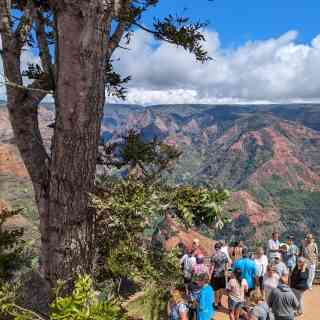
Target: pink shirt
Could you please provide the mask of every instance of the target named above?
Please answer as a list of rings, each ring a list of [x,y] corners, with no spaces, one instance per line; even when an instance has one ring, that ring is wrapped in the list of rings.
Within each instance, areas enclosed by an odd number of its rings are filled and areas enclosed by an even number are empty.
[[[193,266],[192,273],[192,274],[197,275],[203,274],[205,273],[209,275],[209,270],[207,266],[203,264],[196,264]]]

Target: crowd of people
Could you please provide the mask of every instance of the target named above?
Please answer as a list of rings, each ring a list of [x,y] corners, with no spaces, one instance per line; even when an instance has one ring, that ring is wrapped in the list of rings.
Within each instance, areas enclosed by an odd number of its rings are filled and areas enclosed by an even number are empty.
[[[210,260],[206,259],[201,249],[201,245],[198,239],[194,239],[191,249],[187,248],[181,259],[181,266],[184,278],[184,287],[176,288],[171,292],[171,298],[168,305],[169,320],[213,320],[216,310],[227,310],[230,320],[268,320],[272,319],[279,320],[292,320],[303,314],[303,295],[306,290],[312,290],[319,254],[317,245],[312,234],[307,234],[300,246],[294,244],[294,236],[288,236],[286,243],[280,243],[278,232],[274,232],[271,239],[266,243],[266,248],[259,247],[251,254],[243,242],[235,243],[228,245],[225,241],[216,242]],[[227,296],[227,305],[223,305],[223,296]]]

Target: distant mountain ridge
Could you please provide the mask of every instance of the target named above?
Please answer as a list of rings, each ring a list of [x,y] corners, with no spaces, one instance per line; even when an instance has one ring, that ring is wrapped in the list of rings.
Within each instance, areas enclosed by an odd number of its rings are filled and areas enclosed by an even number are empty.
[[[248,238],[259,240],[266,238],[273,229],[277,229],[285,234],[294,232],[299,238],[308,230],[320,235],[320,104],[270,105],[168,105],[161,105],[146,107],[135,105],[111,105],[106,105],[102,123],[101,136],[105,142],[116,140],[131,128],[137,128],[147,140],[156,137],[164,140],[168,143],[176,145],[184,152],[176,168],[169,180],[174,183],[185,183],[223,185],[234,191],[234,202],[239,208],[234,214],[234,221],[228,225],[216,236],[231,235],[235,238]],[[44,104],[39,113],[42,134],[48,145],[53,130],[47,127],[54,120],[54,107],[49,104]],[[0,107],[0,143],[13,143],[12,136],[5,109]]]

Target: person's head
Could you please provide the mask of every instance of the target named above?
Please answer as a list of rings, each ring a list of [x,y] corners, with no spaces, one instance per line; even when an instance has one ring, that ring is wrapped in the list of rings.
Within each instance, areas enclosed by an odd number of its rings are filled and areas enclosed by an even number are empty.
[[[215,250],[216,251],[217,251],[221,250],[222,246],[221,242],[217,242],[217,244],[216,242],[214,246]]]
[[[264,249],[262,247],[258,247],[256,250],[256,257],[258,258],[262,257],[264,253]]]
[[[203,255],[200,255],[196,256],[196,263],[199,264],[203,264],[204,262],[204,256]]]
[[[193,239],[192,245],[193,249],[195,249],[199,248],[200,243],[199,239],[195,238],[196,239]]]
[[[292,245],[293,243],[294,237],[291,235],[289,235],[287,239],[287,241],[288,245]]]
[[[275,271],[275,267],[271,264],[268,264],[267,269],[267,274],[270,278],[274,273]]]
[[[233,247],[238,247],[239,246],[239,242],[235,241],[233,244]]]
[[[260,303],[258,302],[263,302],[264,300],[264,298],[260,290],[253,290],[250,294],[250,304],[256,305]]]
[[[247,247],[243,247],[242,252],[242,257],[244,258],[248,258],[249,254],[248,248]]]
[[[280,282],[283,284],[288,285],[289,281],[289,274],[285,274],[280,277]]]
[[[187,250],[188,257],[189,255],[191,257],[193,254],[193,248],[192,247],[188,247]]]
[[[306,235],[306,239],[307,243],[312,243],[314,241],[313,237],[314,236],[310,233]]]
[[[208,283],[209,281],[209,275],[206,273],[201,273],[198,278],[198,283],[202,286]]]
[[[281,261],[282,260],[280,255],[276,255],[278,256],[275,256],[274,261],[275,264],[279,264]]]
[[[279,233],[275,231],[275,232],[272,233],[272,239],[274,240],[278,240],[279,238]]]
[[[284,244],[280,246],[280,248],[283,252],[287,252],[288,250],[288,246],[285,244]]]
[[[185,293],[183,289],[181,288],[175,288],[171,293],[171,297],[174,304],[178,304],[184,301],[185,299]]]
[[[297,265],[300,270],[304,269],[306,265],[306,261],[304,257],[299,257],[297,261]]]
[[[234,270],[233,273],[234,278],[238,281],[241,286],[241,284],[242,280],[243,279],[242,274],[242,273],[241,269],[238,268]]]

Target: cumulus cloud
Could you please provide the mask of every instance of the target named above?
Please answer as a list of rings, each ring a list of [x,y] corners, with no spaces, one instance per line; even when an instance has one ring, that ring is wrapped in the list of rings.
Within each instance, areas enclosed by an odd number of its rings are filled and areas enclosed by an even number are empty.
[[[205,46],[213,60],[205,64],[197,63],[193,56],[181,49],[166,43],[157,44],[150,35],[140,32],[136,33],[131,43],[129,51],[120,50],[115,54],[120,60],[116,62],[115,68],[123,75],[132,75],[133,79],[130,85],[127,99],[128,103],[150,104],[159,103],[228,103],[281,102],[320,101],[320,78],[318,74],[320,67],[320,35],[314,38],[310,44],[301,44],[297,42],[298,32],[290,31],[278,37],[265,40],[248,42],[237,48],[227,50],[221,47],[218,32],[207,31]]]
[[[290,31],[278,37],[257,41],[250,41],[236,48],[228,49],[222,47],[217,32],[211,31],[205,31],[206,39],[205,46],[213,60],[204,64],[197,62],[193,56],[182,49],[164,42],[158,44],[150,34],[139,31],[134,36],[130,45],[130,50],[118,50],[115,55],[115,68],[124,76],[131,75],[134,79],[130,82],[127,98],[127,103],[131,103],[148,105],[152,104],[181,103],[247,103],[298,102],[320,102],[320,79],[319,75],[320,65],[320,34],[309,43],[302,44],[298,42],[298,31]],[[39,58],[34,56],[31,50],[25,50],[22,59],[22,69],[26,68],[28,62],[38,63]],[[5,90],[3,84],[0,88],[0,99],[5,98]],[[3,67],[0,61],[0,75],[3,75]],[[111,97],[109,102],[122,102]],[[47,97],[48,102],[53,98]]]

